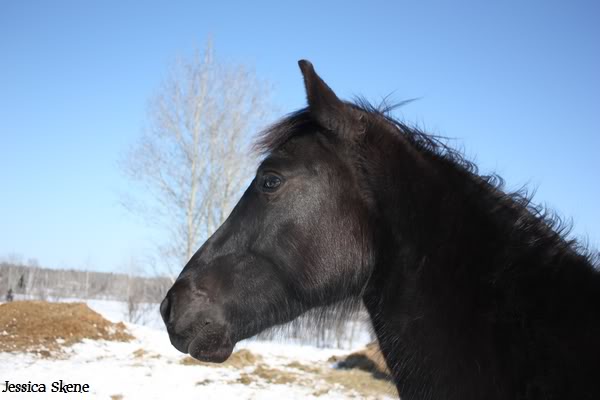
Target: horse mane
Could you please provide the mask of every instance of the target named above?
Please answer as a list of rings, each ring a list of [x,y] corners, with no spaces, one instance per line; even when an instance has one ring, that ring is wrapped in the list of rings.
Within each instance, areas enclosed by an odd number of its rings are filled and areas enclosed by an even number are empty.
[[[505,180],[497,174],[481,175],[476,164],[467,158],[463,151],[448,146],[449,138],[427,133],[417,127],[409,125],[393,116],[393,111],[412,100],[391,104],[385,100],[377,107],[363,98],[357,98],[354,103],[345,103],[350,107],[362,113],[366,118],[366,136],[376,130],[387,132],[391,135],[399,135],[423,155],[446,168],[455,170],[466,179],[474,190],[481,194],[481,199],[500,221],[509,213],[514,224],[510,232],[514,239],[525,243],[530,246],[547,250],[548,255],[567,254],[581,257],[596,269],[600,269],[600,253],[590,251],[586,243],[571,236],[573,224],[572,220],[565,220],[555,211],[544,205],[532,202],[535,192],[524,186],[514,191],[505,191]],[[308,108],[303,108],[290,114],[261,132],[254,144],[254,150],[259,154],[264,156],[280,148],[293,137],[307,133],[307,128],[319,126],[311,117]]]

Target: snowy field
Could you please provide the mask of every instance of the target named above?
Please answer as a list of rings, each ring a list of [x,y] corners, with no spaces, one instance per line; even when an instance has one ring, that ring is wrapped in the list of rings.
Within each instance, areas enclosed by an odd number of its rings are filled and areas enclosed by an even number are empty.
[[[62,359],[48,359],[26,354],[0,353],[0,400],[7,399],[74,398],[123,400],[135,399],[298,399],[395,398],[394,389],[390,386],[389,391],[361,392],[333,381],[329,374],[337,372],[329,360],[331,356],[348,354],[349,350],[331,349],[320,349],[315,347],[283,342],[243,341],[235,349],[246,349],[262,358],[259,366],[248,365],[237,368],[218,366],[197,365],[173,348],[157,313],[152,318],[146,319],[146,326],[126,324],[128,329],[137,339],[126,343],[88,340],[65,349],[68,355]],[[89,384],[90,393],[84,394],[45,393],[1,393],[7,380],[13,383],[46,383],[48,390],[50,384],[61,379],[66,383]],[[113,322],[124,321],[125,304],[113,301],[89,300],[87,305]],[[277,371],[275,376],[263,373]],[[366,344],[357,342],[356,347]]]

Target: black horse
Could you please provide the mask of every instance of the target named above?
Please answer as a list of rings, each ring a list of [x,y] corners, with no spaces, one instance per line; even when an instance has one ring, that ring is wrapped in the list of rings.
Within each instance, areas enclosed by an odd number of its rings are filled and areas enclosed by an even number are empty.
[[[173,346],[199,360],[222,362],[228,358],[236,342],[294,319],[310,310],[355,300],[364,302],[383,353],[402,399],[600,399],[600,276],[590,254],[569,239],[562,223],[530,204],[526,195],[503,192],[499,178],[478,175],[475,166],[435,137],[409,127],[364,102],[352,103],[340,101],[307,61],[300,61],[309,107],[292,114],[266,131],[256,145],[266,156],[251,183],[227,220],[190,260],[160,306]]]

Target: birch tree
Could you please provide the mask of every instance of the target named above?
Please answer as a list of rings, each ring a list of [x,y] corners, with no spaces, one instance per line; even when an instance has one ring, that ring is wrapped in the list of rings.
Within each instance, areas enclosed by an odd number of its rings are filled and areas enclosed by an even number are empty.
[[[249,140],[264,121],[271,108],[269,98],[270,88],[267,82],[259,80],[251,69],[244,65],[221,62],[215,59],[212,43],[208,42],[203,52],[197,51],[192,58],[178,60],[158,93],[151,99],[148,117],[148,127],[143,135],[132,147],[121,164],[126,175],[133,181],[143,187],[145,194],[142,198],[127,198],[126,207],[168,232],[168,239],[161,249],[162,261],[167,263],[168,272],[173,277],[196,251],[200,243],[212,234],[228,215],[238,198],[242,188],[254,171],[254,161],[249,155]]]

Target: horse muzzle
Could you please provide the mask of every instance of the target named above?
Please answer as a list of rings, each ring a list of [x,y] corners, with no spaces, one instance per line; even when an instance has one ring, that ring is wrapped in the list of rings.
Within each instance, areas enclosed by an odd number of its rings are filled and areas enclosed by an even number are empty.
[[[188,284],[183,280],[178,280],[169,291],[160,306],[160,312],[167,329],[171,343],[176,349],[201,361],[220,363],[228,359],[232,352],[235,344],[231,337],[229,326],[224,319],[220,307],[210,303],[205,293],[191,291]]]

